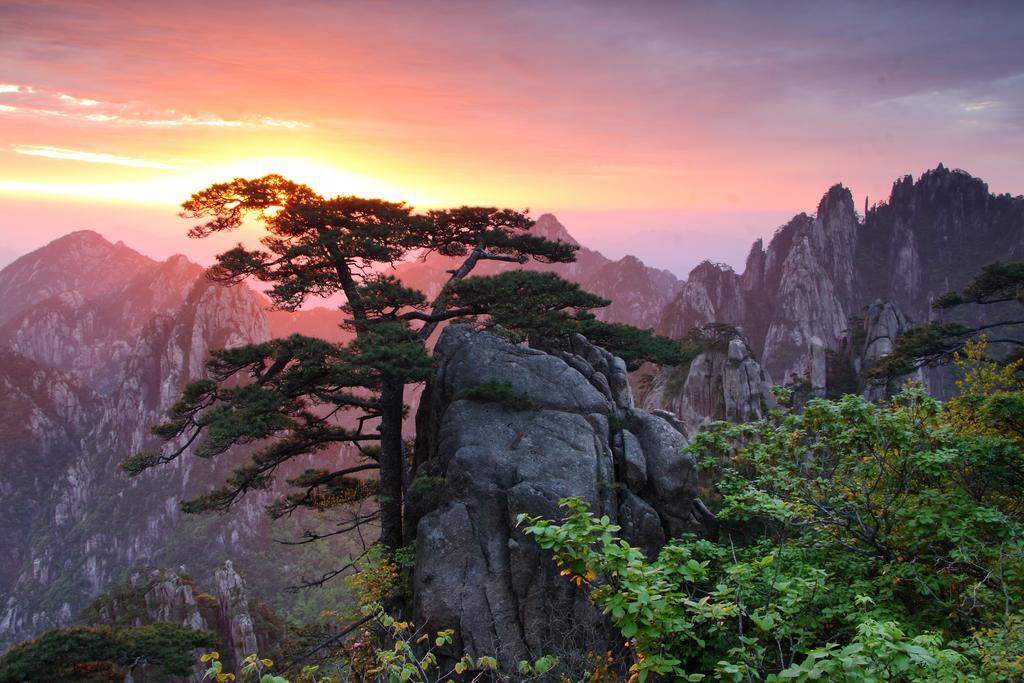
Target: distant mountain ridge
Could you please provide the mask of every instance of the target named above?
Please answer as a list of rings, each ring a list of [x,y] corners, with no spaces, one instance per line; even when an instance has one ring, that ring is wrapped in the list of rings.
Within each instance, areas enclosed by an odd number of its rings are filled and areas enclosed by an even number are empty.
[[[4,324],[0,326],[0,517],[0,544],[9,560],[0,570],[0,650],[49,626],[65,624],[110,582],[123,579],[131,568],[186,565],[199,576],[210,578],[218,562],[233,558],[262,592],[273,595],[300,579],[299,568],[281,569],[285,562],[267,536],[268,521],[262,510],[273,494],[257,495],[217,521],[182,516],[177,503],[219,484],[235,456],[214,464],[193,457],[130,480],[119,468],[120,460],[152,443],[148,426],[161,420],[186,383],[205,374],[205,362],[212,350],[268,340],[272,334],[264,299],[246,286],[224,287],[203,277],[203,268],[178,255],[158,263],[92,232],[75,232],[15,261],[0,273],[0,300],[20,304],[4,309]],[[301,332],[307,312],[289,317]]]
[[[777,383],[785,383],[792,377],[808,377],[816,356],[839,347],[851,320],[876,300],[890,301],[913,323],[932,319],[931,301],[941,293],[964,286],[983,266],[993,261],[1024,258],[1024,196],[991,195],[986,184],[968,173],[939,166],[915,180],[909,175],[897,181],[888,200],[869,209],[865,218],[857,215],[850,190],[836,184],[824,195],[814,215],[799,214],[775,232],[766,249],[761,239],[753,244],[742,275],[725,266],[703,262],[692,271],[658,324],[658,332],[680,338],[695,326],[714,321],[740,326],[757,356]]]
[[[84,230],[70,233],[29,254],[20,257],[0,271],[0,290],[4,295],[4,304],[0,311],[0,325],[23,311],[55,295],[71,291],[77,292],[84,298],[91,298],[104,293],[132,276],[155,266],[156,262],[125,246],[123,242],[111,243],[94,231]]]
[[[485,275],[520,267],[525,269],[551,271],[579,284],[586,290],[612,300],[611,305],[594,311],[600,320],[625,323],[645,328],[653,328],[660,320],[664,307],[678,291],[681,283],[673,274],[667,271],[646,266],[636,257],[628,255],[616,261],[581,245],[552,214],[541,214],[530,232],[556,242],[560,241],[579,246],[574,263],[548,264],[532,261],[522,265],[490,261],[479,264],[472,274]],[[456,265],[456,260],[433,254],[424,259],[400,264],[396,267],[396,275],[408,285],[425,292],[430,296],[436,295],[448,276],[447,271]]]

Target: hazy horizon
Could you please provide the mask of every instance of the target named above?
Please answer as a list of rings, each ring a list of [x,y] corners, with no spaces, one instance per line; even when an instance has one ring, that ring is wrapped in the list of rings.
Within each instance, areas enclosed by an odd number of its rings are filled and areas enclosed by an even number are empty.
[[[535,218],[546,213],[553,214],[584,246],[616,260],[628,255],[636,256],[649,266],[664,269],[683,279],[695,265],[704,260],[726,263],[741,272],[753,239],[769,239],[775,230],[798,212],[751,212],[739,214],[691,214],[603,212],[540,210],[530,212]],[[0,248],[0,268],[29,253],[71,232],[86,230],[97,232],[111,242],[121,242],[158,262],[176,254],[183,254],[202,265],[212,265],[216,254],[235,244],[240,236],[236,234],[220,235],[198,241],[189,239],[186,234],[189,224],[170,211],[163,215],[147,207],[124,207],[112,213],[108,208],[84,203],[62,207],[60,212],[40,202],[9,202],[0,223],[0,231],[12,238]],[[21,226],[29,225],[39,211],[52,212],[56,219],[47,228],[22,231]]]
[[[628,255],[636,256],[649,266],[667,270],[683,281],[697,263],[707,260],[728,265],[741,273],[753,241],[763,238],[767,244],[777,229],[801,212],[813,213],[817,203],[816,199],[805,206],[786,211],[704,212],[677,213],[652,211],[645,212],[544,209],[530,211],[534,218],[547,213],[553,214],[583,246],[616,260]],[[233,245],[247,235],[233,234],[215,235],[199,241],[189,239],[186,234],[189,223],[177,216],[177,208],[124,204],[113,207],[101,203],[78,200],[55,205],[38,199],[16,199],[0,203],[6,209],[0,217],[0,233],[9,238],[0,248],[0,268],[68,233],[80,230],[93,230],[112,242],[121,241],[142,254],[159,261],[180,253],[203,265],[212,265],[216,254]],[[26,232],[21,228],[32,223],[39,213],[51,217],[47,225]],[[862,211],[864,197],[858,201],[855,188],[851,188],[858,211]],[[869,200],[871,204],[887,199],[888,193]],[[922,171],[899,174],[892,181],[904,175],[920,176]]]

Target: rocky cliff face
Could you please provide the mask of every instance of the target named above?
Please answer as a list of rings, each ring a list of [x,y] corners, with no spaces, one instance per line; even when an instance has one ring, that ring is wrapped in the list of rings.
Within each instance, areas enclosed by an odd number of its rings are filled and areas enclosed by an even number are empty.
[[[11,318],[0,329],[0,344],[44,365],[67,371],[95,390],[108,393],[122,376],[121,368],[133,351],[134,341],[153,318],[173,316],[183,305],[193,285],[200,279],[203,269],[180,255],[146,269],[133,277],[126,277],[120,282],[108,281],[107,286],[95,294],[70,287],[39,302]],[[109,268],[122,268],[123,253],[120,249],[111,255]]]
[[[935,296],[960,287],[984,265],[995,260],[1018,260],[1024,257],[1024,196],[992,195],[984,182],[962,171],[950,170],[941,166],[924,174],[916,181],[908,175],[894,183],[889,200],[871,209],[859,234],[856,264],[864,305],[879,299],[892,302],[913,321],[929,320],[928,304]]]
[[[49,567],[40,562],[20,563],[34,521],[46,515],[46,497],[52,484],[48,475],[64,466],[68,453],[77,451],[90,429],[91,407],[98,398],[65,373],[45,368],[27,358],[8,351],[0,351],[0,514],[0,544],[9,560],[0,564],[0,595],[5,596],[24,571],[43,584],[49,580]],[[0,616],[0,632],[10,625]]]
[[[722,342],[722,348],[712,349],[699,355],[685,368],[660,368],[647,380],[645,390],[641,393],[640,406],[650,410],[665,409],[678,416],[690,436],[714,421],[746,422],[763,418],[775,402],[770,390],[772,383],[768,374],[755,359],[747,342],[740,334]]]
[[[227,561],[216,569],[208,593],[185,573],[161,570],[132,574],[128,580],[111,585],[80,614],[80,621],[91,624],[110,624],[136,627],[156,623],[171,623],[213,632],[218,640],[216,648],[230,668],[254,652],[266,657],[274,657],[283,639],[284,624],[270,609],[250,596],[243,579],[235,570],[231,562]],[[198,683],[204,679],[204,668],[197,660],[196,669],[191,676],[179,680]]]
[[[600,646],[607,633],[595,608],[559,573],[553,562],[515,527],[518,513],[558,517],[558,500],[571,495],[587,501],[595,513],[618,521],[627,539],[653,553],[670,537],[688,531],[705,532],[714,522],[697,497],[697,474],[693,458],[679,454],[687,439],[671,420],[635,408],[623,362],[577,336],[566,348],[542,351],[511,344],[491,335],[456,325],[445,330],[437,346],[438,371],[424,393],[417,418],[416,475],[431,490],[411,506],[418,511],[409,522],[416,530],[415,619],[429,630],[454,628],[461,639],[454,649],[497,656],[505,665],[555,649]],[[473,390],[503,382],[530,405],[511,406]]]
[[[824,352],[838,350],[848,333],[848,320],[877,298],[894,304],[911,324],[923,322],[934,316],[929,303],[941,293],[964,286],[983,265],[998,259],[1021,258],[1024,253],[1024,197],[991,196],[985,183],[961,171],[951,171],[940,166],[915,180],[908,176],[895,183],[889,200],[872,208],[862,220],[857,216],[850,191],[837,184],[824,195],[814,216],[800,214],[778,230],[765,249],[760,241],[754,243],[742,275],[726,267],[705,262],[693,270],[659,323],[659,332],[680,337],[693,327],[713,320],[741,326],[753,351],[777,383],[788,383],[796,377],[809,382],[816,393],[824,393]],[[940,373],[925,373],[931,389],[941,396],[949,388]],[[985,312],[965,313],[969,316],[983,316]]]
[[[268,322],[258,298],[247,288],[218,286],[201,277],[201,268],[178,256],[158,265],[92,233],[75,233],[20,259],[0,273],[0,300],[36,302],[12,315],[0,331],[0,425],[0,515],[0,544],[9,560],[0,570],[0,650],[47,627],[64,625],[102,589],[137,566],[186,566],[199,577],[213,582],[216,563],[234,557],[260,578],[277,570],[266,550],[264,506],[268,496],[252,498],[231,514],[218,519],[182,517],[178,501],[197,495],[220,481],[229,462],[209,463],[190,457],[130,480],[118,467],[123,457],[151,445],[148,426],[161,420],[185,383],[204,374],[204,362],[211,350],[269,339]]]
[[[899,391],[906,378],[896,378],[884,384],[870,383],[863,378],[862,373],[868,370],[893,351],[898,336],[910,327],[910,323],[895,304],[879,300],[863,308],[860,314],[850,318],[848,332],[837,351],[829,352],[827,359],[827,393],[832,399],[847,393],[859,393],[870,400],[881,400],[891,397]],[[913,376],[916,381],[944,386],[955,385],[955,378],[948,367],[918,370]]]

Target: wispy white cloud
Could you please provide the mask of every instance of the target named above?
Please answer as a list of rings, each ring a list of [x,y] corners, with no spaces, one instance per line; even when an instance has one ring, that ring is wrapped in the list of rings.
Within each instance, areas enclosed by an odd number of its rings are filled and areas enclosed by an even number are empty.
[[[255,115],[239,118],[227,119],[211,113],[197,114],[184,113],[173,110],[154,110],[132,105],[109,102],[16,84],[0,84],[0,96],[4,96],[6,102],[0,105],[0,114],[10,114],[28,117],[61,118],[66,120],[115,126],[161,128],[213,127],[222,128],[257,128],[261,127],[291,129],[309,128],[310,124],[296,120],[284,119],[263,115]]]
[[[35,94],[37,91],[34,87],[16,84],[4,83],[0,83],[0,94],[18,93],[25,94]]]
[[[976,112],[990,109],[999,105],[999,102],[992,100],[986,100],[984,101],[979,101],[967,103],[963,107],[964,110],[970,112]]]
[[[107,153],[101,153],[70,149],[61,147],[40,145],[18,145],[13,148],[14,152],[21,155],[42,157],[79,162],[125,166],[132,167],[177,170],[185,167],[162,162],[115,155]]]
[[[92,107],[100,105],[100,101],[92,99],[82,98],[75,97],[64,93],[58,93],[57,97],[60,101],[80,106]]]

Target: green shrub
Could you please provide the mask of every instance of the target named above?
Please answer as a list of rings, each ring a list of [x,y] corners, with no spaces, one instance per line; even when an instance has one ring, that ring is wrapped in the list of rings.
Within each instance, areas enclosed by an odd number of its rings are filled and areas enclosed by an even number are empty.
[[[476,401],[497,403],[509,410],[519,412],[533,409],[534,405],[528,396],[515,391],[511,384],[506,381],[489,380],[467,390],[463,393],[462,398]]]
[[[168,623],[158,623],[139,627],[94,626],[51,629],[29,642],[16,645],[0,659],[0,683],[20,683],[37,681],[41,683],[88,682],[123,680],[126,673],[135,667],[158,666],[166,673],[179,676],[189,674],[194,664],[193,649],[214,646],[214,634]]]
[[[716,541],[691,537],[672,539],[653,562],[615,535],[620,529],[606,517],[596,518],[576,498],[561,501],[570,512],[561,524],[528,516],[519,519],[541,547],[552,551],[564,574],[582,588],[618,628],[633,652],[632,674],[641,681],[653,674],[674,680],[769,681],[807,680],[890,681],[995,681],[1019,679],[1024,669],[1024,605],[1023,440],[1015,426],[1024,423],[1024,401],[1009,400],[1017,389],[989,373],[967,386],[972,392],[944,407],[917,388],[909,388],[890,402],[876,405],[852,394],[836,401],[812,399],[799,414],[778,410],[762,421],[741,425],[721,423],[696,436],[688,449],[709,471],[716,485],[709,503],[718,513],[722,536]],[[968,410],[968,406],[999,406],[998,410]],[[987,385],[990,398],[977,398]]]

